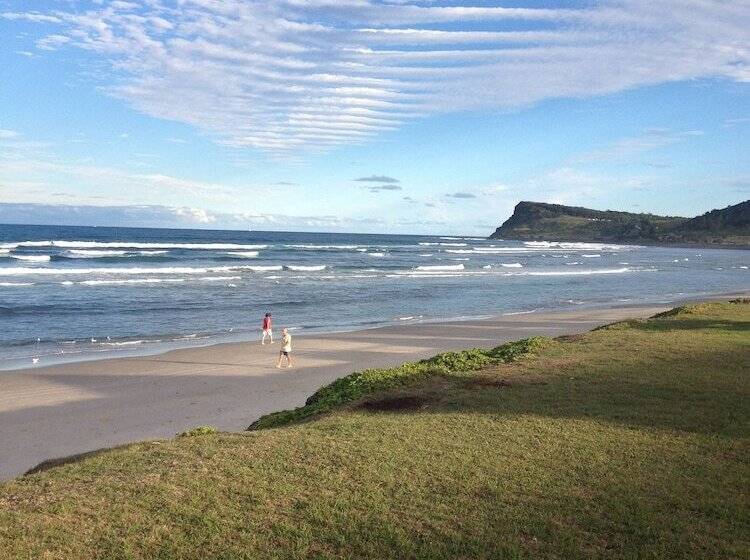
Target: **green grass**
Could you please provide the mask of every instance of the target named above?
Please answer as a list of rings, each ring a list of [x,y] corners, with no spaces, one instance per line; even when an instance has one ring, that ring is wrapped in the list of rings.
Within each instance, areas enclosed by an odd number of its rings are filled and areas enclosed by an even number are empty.
[[[213,559],[296,558],[498,558],[737,559],[750,557],[750,303],[740,302],[695,305],[645,321],[625,321],[578,336],[516,344],[513,361],[502,357],[502,350],[464,352],[388,370],[370,370],[344,378],[319,391],[305,408],[265,418],[258,426],[286,426],[234,434],[218,433],[122,447],[0,485],[0,558]]]

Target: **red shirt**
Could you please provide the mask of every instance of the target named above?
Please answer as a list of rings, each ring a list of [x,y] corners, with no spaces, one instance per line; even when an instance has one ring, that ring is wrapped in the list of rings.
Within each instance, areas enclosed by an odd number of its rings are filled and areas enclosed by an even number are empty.
[[[263,320],[263,330],[267,330],[271,328],[272,320],[271,322],[271,317],[264,317]]]

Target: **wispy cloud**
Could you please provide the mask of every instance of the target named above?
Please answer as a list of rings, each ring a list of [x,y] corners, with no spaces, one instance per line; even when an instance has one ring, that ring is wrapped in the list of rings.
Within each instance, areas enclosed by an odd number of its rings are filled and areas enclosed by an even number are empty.
[[[648,128],[640,135],[632,137],[622,138],[607,146],[578,156],[574,159],[575,163],[590,163],[604,161],[623,161],[646,152],[664,147],[693,138],[702,136],[704,131],[698,130],[675,131],[663,128]]]
[[[361,182],[367,182],[390,183],[398,183],[401,181],[398,179],[383,175],[373,175],[371,176],[362,177],[354,179],[354,181]]]
[[[457,193],[446,194],[445,196],[449,198],[458,199],[474,199],[478,197],[475,194],[467,192],[455,192]]]
[[[282,156],[303,150],[325,150],[341,144],[359,144],[421,116],[470,109],[502,109],[528,105],[544,99],[598,95],[651,84],[712,76],[750,82],[750,5],[722,0],[610,0],[574,9],[564,7],[528,8],[483,1],[481,6],[441,6],[416,0],[385,3],[373,0],[223,0],[150,0],[143,2],[94,2],[88,9],[29,11],[21,7],[0,14],[4,20],[33,22],[50,29],[36,44],[40,52],[73,47],[89,50],[111,65],[111,76],[105,90],[147,114],[192,125],[228,145],[259,148]]]
[[[402,187],[398,185],[390,184],[386,184],[382,185],[378,185],[365,187],[371,192],[376,193],[384,191],[401,191]]]
[[[726,119],[722,125],[726,128],[733,128],[739,125],[750,124],[750,117],[740,117],[734,118]]]

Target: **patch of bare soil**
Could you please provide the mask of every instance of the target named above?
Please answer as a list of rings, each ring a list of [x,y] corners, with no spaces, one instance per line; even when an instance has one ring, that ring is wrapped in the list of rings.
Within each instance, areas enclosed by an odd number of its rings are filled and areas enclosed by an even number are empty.
[[[556,337],[555,341],[556,340],[562,342],[570,343],[575,342],[579,342],[585,338],[585,332],[580,334],[563,335]]]
[[[488,387],[493,387],[500,388],[511,387],[515,384],[517,384],[505,379],[480,378],[478,379],[473,379],[467,384],[469,388]]]
[[[374,412],[391,411],[412,411],[425,408],[429,404],[430,399],[419,396],[398,396],[366,401],[360,404],[358,408]]]

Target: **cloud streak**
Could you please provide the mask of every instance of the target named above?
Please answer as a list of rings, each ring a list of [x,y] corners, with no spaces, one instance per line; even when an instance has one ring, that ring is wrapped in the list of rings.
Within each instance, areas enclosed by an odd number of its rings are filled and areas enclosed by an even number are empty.
[[[37,24],[50,31],[35,44],[39,52],[71,48],[85,49],[108,63],[111,71],[103,86],[106,92],[155,117],[191,124],[229,146],[258,148],[278,155],[325,150],[344,144],[358,144],[397,129],[411,119],[452,111],[513,108],[552,98],[593,96],[651,84],[712,76],[750,82],[750,4],[720,0],[612,0],[588,8],[524,8],[509,6],[437,6],[414,0],[387,4],[370,0],[311,1],[295,0],[149,0],[141,3],[117,2],[94,4],[89,10],[5,11],[0,19]]]
[[[370,186],[366,188],[371,192],[376,193],[386,191],[401,191],[402,187],[398,185],[390,184],[386,184],[382,185]]]
[[[354,179],[354,181],[361,182],[366,182],[389,183],[400,183],[399,179],[398,179],[383,175],[373,175],[371,176],[362,177]]]

